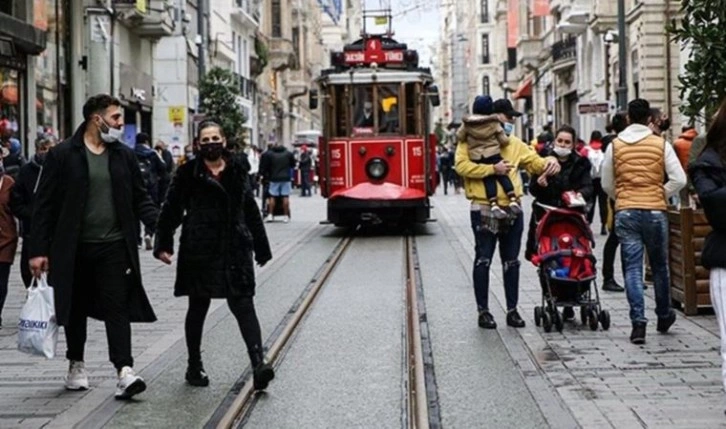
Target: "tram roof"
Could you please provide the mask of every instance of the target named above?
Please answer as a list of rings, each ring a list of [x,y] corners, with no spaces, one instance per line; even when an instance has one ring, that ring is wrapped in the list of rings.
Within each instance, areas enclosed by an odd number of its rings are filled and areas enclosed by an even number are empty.
[[[337,71],[333,70],[325,71],[323,75],[317,79],[317,82],[335,85],[350,84],[387,83],[433,82],[433,78],[429,69],[425,69],[421,68],[413,70],[399,70],[364,68],[355,68],[342,71]]]

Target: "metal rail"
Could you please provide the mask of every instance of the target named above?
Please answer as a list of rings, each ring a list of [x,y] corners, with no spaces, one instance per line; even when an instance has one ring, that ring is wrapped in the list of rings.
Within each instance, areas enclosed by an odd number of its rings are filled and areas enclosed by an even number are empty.
[[[274,366],[298,326],[332,272],[351,243],[354,236],[350,235],[342,239],[322,266],[302,302],[290,318],[288,323],[269,349],[267,356],[270,364]],[[241,389],[228,410],[216,425],[217,429],[227,429],[238,426],[248,411],[254,397],[253,379],[250,377]]]

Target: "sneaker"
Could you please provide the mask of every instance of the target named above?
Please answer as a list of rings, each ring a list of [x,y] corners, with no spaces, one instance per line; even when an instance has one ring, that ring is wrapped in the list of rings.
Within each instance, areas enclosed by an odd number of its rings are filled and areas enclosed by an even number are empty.
[[[646,323],[641,322],[633,323],[630,339],[631,343],[641,345],[645,343],[646,331]]]
[[[265,220],[263,221],[268,223],[274,221],[273,216],[268,214],[264,219]]]
[[[515,200],[511,200],[513,201],[510,201],[509,207],[513,214],[517,215],[521,213],[522,211],[521,205]]]
[[[193,386],[201,387],[205,387],[209,385],[209,379],[201,363],[195,365],[189,365],[187,369],[185,378],[188,383]]]
[[[124,366],[119,373],[117,387],[115,394],[115,399],[129,399],[138,394],[146,390],[146,385],[143,379],[135,374],[132,367]]]
[[[289,223],[290,221],[290,216],[285,216],[283,219],[283,223]]]
[[[497,205],[492,205],[491,210],[491,212],[495,218],[499,219],[503,219],[507,217],[507,212]]]
[[[613,279],[609,279],[604,281],[602,288],[604,291],[617,292],[623,292],[624,288],[620,285]]]
[[[264,361],[254,369],[253,378],[254,390],[265,390],[269,384],[270,381],[274,379],[275,374],[272,366]]]
[[[152,250],[153,248],[152,242],[152,238],[150,235],[146,235],[144,239],[145,245],[146,250]]]
[[[506,320],[508,326],[518,328],[522,328],[526,326],[525,322],[518,313],[519,312],[515,309],[508,312]]]
[[[487,311],[483,311],[479,313],[478,322],[479,327],[486,329],[496,329],[497,325],[491,313]]]
[[[659,317],[657,323],[657,331],[660,333],[667,333],[669,329],[675,322],[677,317],[675,311],[671,310],[669,316],[662,318]]]
[[[76,391],[83,390],[87,390],[89,387],[88,377],[85,368],[84,362],[80,361],[72,361],[71,359],[69,366],[69,370],[65,380],[65,386],[66,390]]]

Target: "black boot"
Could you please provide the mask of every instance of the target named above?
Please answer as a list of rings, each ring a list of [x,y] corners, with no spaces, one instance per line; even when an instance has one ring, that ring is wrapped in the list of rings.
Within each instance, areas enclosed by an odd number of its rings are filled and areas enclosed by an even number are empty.
[[[270,381],[274,379],[274,371],[271,365],[270,365],[264,361],[264,356],[260,347],[256,347],[255,350],[250,350],[250,357],[253,370],[253,381],[255,390],[265,390],[267,387]]]
[[[611,279],[606,279],[603,284],[602,288],[604,291],[619,292],[623,292],[624,288],[615,281],[614,279],[610,278]]]
[[[525,328],[525,322],[521,317],[516,309],[508,311],[506,319],[507,325],[512,327],[519,328]]]
[[[186,379],[189,384],[193,386],[204,387],[209,386],[209,379],[200,360],[200,362],[189,363],[186,373]]]

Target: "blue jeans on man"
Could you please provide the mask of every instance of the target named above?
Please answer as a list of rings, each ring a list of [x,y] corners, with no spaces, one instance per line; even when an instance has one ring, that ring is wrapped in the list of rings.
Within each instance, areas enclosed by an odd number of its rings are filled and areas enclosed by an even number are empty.
[[[648,258],[653,275],[656,304],[655,314],[662,319],[669,317],[672,311],[671,306],[669,271],[668,262],[668,221],[666,212],[636,209],[620,210],[615,214],[615,232],[621,244],[621,255],[626,291],[630,307],[630,318],[632,323],[646,323],[644,299],[644,252],[647,252]]]

